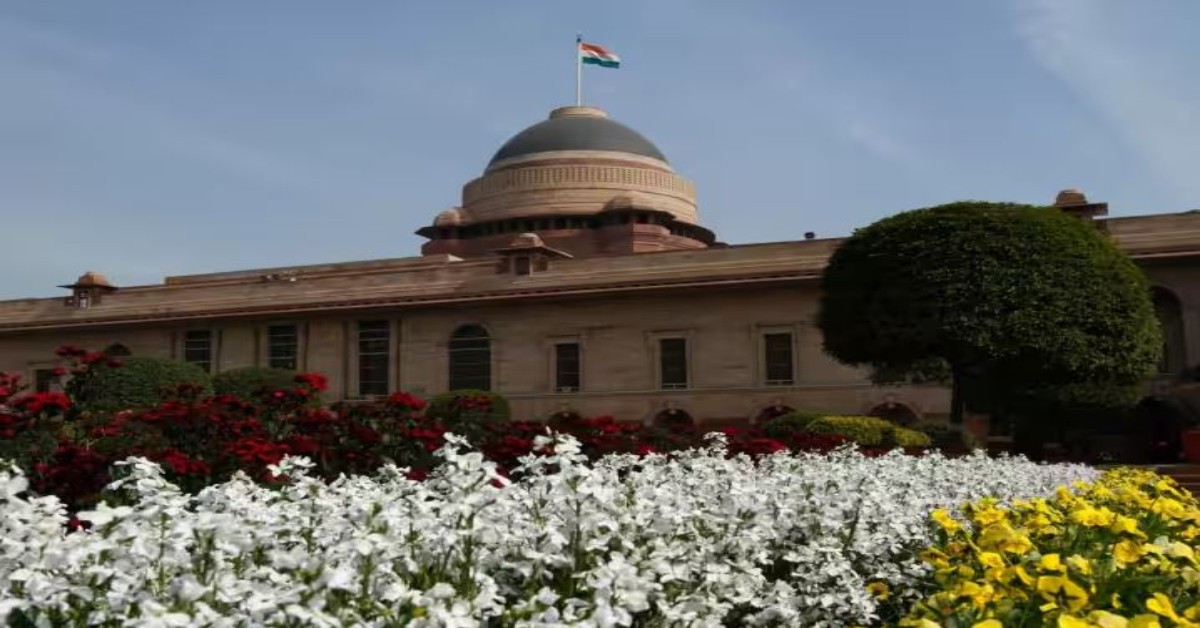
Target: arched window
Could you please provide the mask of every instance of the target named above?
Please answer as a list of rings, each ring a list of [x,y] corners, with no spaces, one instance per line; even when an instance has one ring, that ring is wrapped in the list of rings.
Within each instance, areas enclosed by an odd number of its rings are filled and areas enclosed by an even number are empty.
[[[1156,287],[1151,291],[1156,314],[1162,330],[1163,338],[1162,356],[1159,363],[1159,371],[1163,373],[1179,373],[1186,368],[1186,349],[1181,302],[1173,292],[1164,288]]]
[[[479,325],[462,325],[454,331],[448,344],[449,379],[449,389],[453,391],[466,389],[491,390],[491,357],[490,338],[487,331]]]
[[[879,404],[872,408],[868,414],[870,416],[880,418],[904,426],[910,425],[917,422],[918,418],[917,414],[906,404],[893,400],[887,400],[883,403]]]
[[[131,356],[132,352],[124,345],[120,343],[113,343],[106,348],[104,352],[107,356],[114,357],[122,357]]]
[[[754,423],[758,424],[766,422],[795,411],[789,406],[776,403],[762,408],[755,417]]]
[[[685,411],[673,408],[669,408],[661,411],[654,416],[653,423],[656,427],[660,427],[672,431],[691,431],[695,426],[695,420]]]

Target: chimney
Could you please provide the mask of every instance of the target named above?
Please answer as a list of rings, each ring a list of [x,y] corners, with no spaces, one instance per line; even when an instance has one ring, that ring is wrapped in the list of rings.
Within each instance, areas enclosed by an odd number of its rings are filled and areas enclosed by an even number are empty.
[[[1080,189],[1070,188],[1060,191],[1057,195],[1053,205],[1065,212],[1084,220],[1093,220],[1097,217],[1108,215],[1108,203],[1095,203],[1089,202],[1084,193]]]

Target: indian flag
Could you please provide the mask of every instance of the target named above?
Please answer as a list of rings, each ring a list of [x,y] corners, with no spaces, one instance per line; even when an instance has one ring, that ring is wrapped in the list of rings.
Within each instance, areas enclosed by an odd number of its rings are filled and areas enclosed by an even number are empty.
[[[581,58],[581,62],[585,64],[593,64],[608,68],[618,68],[620,64],[620,58],[614,53],[600,45],[580,42],[579,45],[579,53]]]

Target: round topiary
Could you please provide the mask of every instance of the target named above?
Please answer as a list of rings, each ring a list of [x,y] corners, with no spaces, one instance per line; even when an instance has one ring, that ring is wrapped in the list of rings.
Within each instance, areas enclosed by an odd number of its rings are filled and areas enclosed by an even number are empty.
[[[197,387],[201,394],[212,394],[211,376],[199,366],[187,362],[146,357],[129,357],[123,359],[121,367],[99,369],[90,377],[86,389],[81,392],[81,402],[90,410],[108,412],[140,408],[154,405],[172,397],[180,386],[189,385]]]
[[[243,367],[220,372],[212,378],[212,384],[215,395],[231,395],[243,400],[254,400],[259,392],[264,390],[268,391],[289,388],[295,385],[294,378],[298,372],[292,370],[262,367]]]
[[[833,253],[822,277],[822,300],[818,320],[826,351],[843,363],[896,373],[936,374],[952,384],[951,422],[960,423],[965,407],[1009,406],[1013,399],[1056,402],[1055,391],[1073,401],[1079,391],[1134,391],[1157,363],[1161,347],[1161,336],[1145,275],[1111,238],[1094,226],[1056,208],[970,201],[900,213],[858,230]],[[1129,404],[1137,397],[1110,398],[1105,403]]]

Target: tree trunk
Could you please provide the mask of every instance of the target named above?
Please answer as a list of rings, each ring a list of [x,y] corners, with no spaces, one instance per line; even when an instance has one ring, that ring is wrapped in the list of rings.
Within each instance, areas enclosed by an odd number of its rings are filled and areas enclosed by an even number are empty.
[[[964,419],[965,401],[963,395],[963,369],[957,365],[951,365],[951,371],[952,381],[951,383],[952,389],[950,423],[954,425],[962,425]]]

